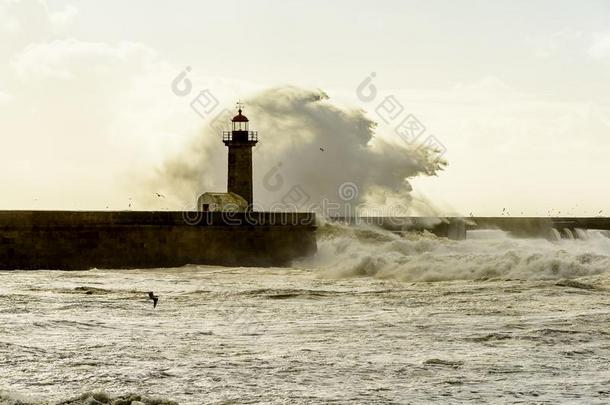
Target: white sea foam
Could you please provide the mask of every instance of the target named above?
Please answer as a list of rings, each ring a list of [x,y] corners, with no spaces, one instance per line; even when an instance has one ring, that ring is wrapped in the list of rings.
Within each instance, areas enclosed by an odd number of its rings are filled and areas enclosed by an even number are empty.
[[[12,392],[3,390],[0,390],[0,405],[19,405],[42,404],[45,403],[32,397],[21,394],[16,392]]]
[[[437,281],[499,278],[504,279],[564,279],[599,274],[610,269],[610,239],[598,232],[588,233],[588,239],[566,239],[552,242],[544,239],[516,239],[501,231],[479,231],[469,234],[469,239],[462,241],[454,241],[428,234],[399,235],[371,226],[357,227],[327,223],[319,228],[317,255],[299,264],[318,269],[322,276],[333,277],[369,276],[380,278],[390,278],[406,281]]]
[[[177,405],[177,402],[165,399],[148,397],[144,395],[134,394],[128,394],[117,396],[113,396],[101,391],[95,392],[87,392],[77,396],[58,402],[59,405],[86,405],[109,404],[127,404],[132,405],[136,404],[151,405]],[[42,399],[37,399],[32,396],[6,391],[0,391],[0,405],[47,405],[51,403]]]
[[[224,268],[209,266],[189,266],[173,269],[66,271],[0,271],[0,280],[7,293],[0,294],[0,388],[41,399],[31,399],[14,394],[0,395],[0,405],[70,405],[113,404],[159,404],[145,399],[150,396],[170,399],[184,405],[215,403],[378,403],[594,403],[608,403],[608,309],[609,273],[573,280],[470,280],[434,283],[408,283],[372,277],[320,278],[316,274],[328,274],[334,263],[353,276],[358,254],[385,265],[371,271],[371,275],[406,275],[414,279],[432,276],[414,273],[409,260],[435,263],[454,278],[476,265],[465,263],[470,254],[497,261],[506,255],[511,266],[538,251],[544,256],[562,256],[560,261],[576,261],[588,252],[591,262],[578,265],[591,273],[598,257],[607,257],[607,240],[553,244],[545,241],[523,241],[489,235],[487,239],[453,242],[426,235],[403,238],[370,228],[321,227],[320,253],[313,259],[319,266],[315,272],[309,268]],[[146,293],[152,290],[161,298],[158,306],[153,308]],[[140,400],[117,402],[128,393],[141,395]],[[565,390],[566,380],[579,390]],[[107,395],[93,396],[96,390],[105,390]],[[522,266],[531,272],[535,266]]]

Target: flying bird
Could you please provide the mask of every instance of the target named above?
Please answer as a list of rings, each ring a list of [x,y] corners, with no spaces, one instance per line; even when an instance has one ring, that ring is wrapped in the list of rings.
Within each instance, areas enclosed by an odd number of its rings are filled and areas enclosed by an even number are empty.
[[[156,193],[157,197],[161,198],[165,198],[165,196],[157,192]]]
[[[324,152],[326,150],[324,148],[320,147],[320,149],[319,147],[320,151]]]
[[[154,295],[154,294],[151,290],[149,293],[148,291],[149,300],[150,298],[153,302],[153,308],[156,308],[156,306],[158,302],[159,299],[158,296]]]

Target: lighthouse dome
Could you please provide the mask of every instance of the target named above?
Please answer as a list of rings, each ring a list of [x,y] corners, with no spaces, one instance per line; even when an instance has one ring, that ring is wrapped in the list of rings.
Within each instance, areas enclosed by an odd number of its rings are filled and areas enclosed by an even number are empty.
[[[242,115],[242,111],[240,108],[238,111],[238,116],[237,114],[234,118],[233,116],[232,122],[249,122],[248,118],[246,116]]]

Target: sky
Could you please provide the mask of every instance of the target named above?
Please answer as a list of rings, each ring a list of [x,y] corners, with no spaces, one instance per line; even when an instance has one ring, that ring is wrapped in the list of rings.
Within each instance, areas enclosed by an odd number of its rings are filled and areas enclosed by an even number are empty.
[[[605,181],[610,168],[610,7],[609,1],[306,1],[178,1],[0,0],[0,184],[3,190],[0,209],[147,209],[152,207],[131,200],[141,174],[157,172],[167,159],[176,159],[210,123],[211,115],[195,113],[190,103],[199,90],[208,89],[224,107],[268,89],[284,86],[322,90],[333,104],[348,111],[360,109],[378,125],[375,136],[410,145],[432,139],[449,165],[434,176],[418,176],[409,180],[414,193],[432,203],[439,214],[478,215],[585,215],[591,216],[610,213],[610,188]],[[417,118],[426,131],[416,140],[403,139],[394,128],[407,114]],[[172,82],[188,65],[192,91],[187,95],[176,94]],[[389,99],[402,114],[385,121],[380,105]],[[363,96],[362,89],[374,89],[375,97]]]

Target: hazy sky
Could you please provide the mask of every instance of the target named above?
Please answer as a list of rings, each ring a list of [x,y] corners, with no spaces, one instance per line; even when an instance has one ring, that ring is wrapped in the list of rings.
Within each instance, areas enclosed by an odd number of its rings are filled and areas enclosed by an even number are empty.
[[[386,96],[394,95],[406,113],[416,116],[446,149],[447,168],[437,177],[414,179],[413,187],[447,213],[497,215],[506,207],[512,215],[546,215],[552,208],[554,214],[597,215],[601,209],[610,214],[610,188],[607,184],[610,161],[610,1],[230,1],[186,1],[0,0],[0,182],[3,192],[0,208],[126,209],[130,191],[123,180],[129,173],[149,169],[188,144],[189,137],[206,123],[189,106],[190,97],[179,97],[171,92],[171,81],[188,65],[194,92],[208,87],[224,105],[268,87],[287,85],[323,89],[332,101],[348,108],[364,108],[372,119],[380,121],[379,136],[394,137],[393,122],[384,125],[374,111]],[[376,100],[366,102],[357,97],[356,88],[372,72],[377,73],[372,83],[378,91]]]

